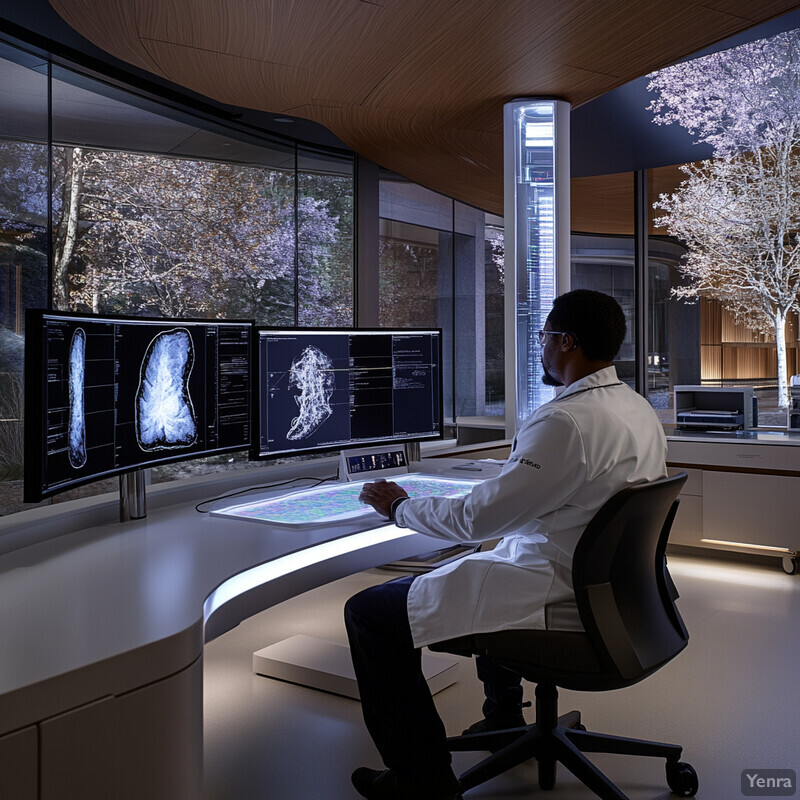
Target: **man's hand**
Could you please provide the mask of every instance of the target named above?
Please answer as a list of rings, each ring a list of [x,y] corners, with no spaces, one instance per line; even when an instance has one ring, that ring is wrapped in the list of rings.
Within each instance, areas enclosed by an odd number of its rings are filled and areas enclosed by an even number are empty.
[[[364,484],[359,496],[360,501],[371,506],[379,513],[386,517],[390,517],[390,511],[393,501],[401,497],[408,497],[407,492],[397,484],[382,479],[377,481]]]

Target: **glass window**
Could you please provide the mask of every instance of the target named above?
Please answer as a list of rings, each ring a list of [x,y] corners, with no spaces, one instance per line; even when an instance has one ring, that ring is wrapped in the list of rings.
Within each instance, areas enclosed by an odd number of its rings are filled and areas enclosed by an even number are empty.
[[[379,325],[383,327],[440,327],[443,331],[443,386],[445,419],[454,419],[453,300],[453,200],[404,180],[384,177],[380,184],[379,274]]]
[[[293,148],[285,146],[257,148],[252,142],[233,139],[125,102],[119,91],[60,67],[53,72],[53,306],[62,309],[154,315],[254,319],[262,323],[286,324],[294,320],[296,228]],[[228,160],[217,160],[221,152]]]
[[[686,250],[683,245],[654,223],[653,205],[660,194],[672,192],[681,181],[682,175],[677,167],[671,166],[647,171],[647,188],[649,213],[647,318],[648,322],[647,396],[663,423],[674,422],[674,385],[698,385],[701,377],[700,351],[699,306],[676,298],[674,293],[683,280],[679,267]]]
[[[674,423],[674,402],[673,389],[675,385],[752,386],[758,402],[758,424],[763,427],[782,427],[786,425],[786,413],[777,406],[777,358],[774,336],[755,330],[735,321],[732,314],[718,300],[704,297],[694,303],[676,298],[674,292],[688,280],[679,267],[687,248],[664,229],[651,226],[650,253],[650,288],[648,309],[651,339],[650,389],[648,396],[664,422]],[[651,198],[674,192],[685,176],[677,166],[650,170]],[[797,317],[790,314],[786,328],[787,354],[790,374],[799,370]],[[652,217],[657,218],[660,212],[651,208]]]
[[[353,167],[353,156],[341,156],[300,147],[298,154],[298,279],[299,286],[298,305],[299,324],[305,326],[353,326],[353,297],[354,275],[353,240],[354,236]]]
[[[455,412],[457,416],[486,416],[486,294],[485,290],[486,274],[486,216],[484,212],[456,201],[454,205],[454,284],[455,294],[453,307],[455,335]]]
[[[505,350],[504,293],[505,278],[504,263],[504,219],[487,213],[484,234],[484,305],[485,319],[484,323],[485,399],[485,415],[490,416],[503,416],[505,412]]]
[[[51,306],[55,309],[159,316],[252,319],[261,324],[352,325],[353,263],[353,180],[352,157],[297,147],[293,144],[206,122],[61,67],[52,67],[52,118],[48,120],[48,64],[11,48],[0,49],[0,169],[4,175],[0,187],[0,334],[0,484],[4,489],[0,515],[21,508],[22,440],[22,365],[24,308]],[[246,452],[153,469],[153,482],[247,463]],[[56,496],[52,502],[116,489],[116,478]]]
[[[614,297],[620,304],[625,314],[627,325],[626,337],[614,363],[620,378],[633,388],[635,384],[635,325],[634,260],[634,173],[615,174],[572,179],[571,187],[572,240],[571,245],[571,289],[581,288],[604,292]]]
[[[447,419],[504,414],[503,220],[399,178],[386,174],[380,184],[379,286],[379,325],[384,326],[415,327],[434,326],[443,329],[444,394],[445,414]]]
[[[48,294],[48,226],[47,65],[40,60],[9,46],[0,46],[0,515],[21,507],[23,462],[23,393],[24,317],[26,308],[46,306]]]
[[[53,304],[58,309],[160,316],[238,318],[281,323],[293,318],[295,229],[293,176],[260,167],[120,151],[58,146],[53,148],[54,201]]]
[[[751,387],[758,402],[758,422],[763,426],[786,427],[789,378],[798,370],[797,311],[797,219],[796,186],[798,174],[795,144],[799,130],[796,105],[800,32],[793,30],[672,65],[648,76],[654,123],[681,126],[712,156],[684,168],[670,167],[651,170],[651,179],[663,187],[651,195],[656,217],[676,246],[686,243],[685,260],[677,263],[677,280],[663,272],[652,281],[649,309],[668,347],[669,383]],[[687,308],[664,299],[666,285],[690,301]],[[651,327],[652,337],[660,332]]]

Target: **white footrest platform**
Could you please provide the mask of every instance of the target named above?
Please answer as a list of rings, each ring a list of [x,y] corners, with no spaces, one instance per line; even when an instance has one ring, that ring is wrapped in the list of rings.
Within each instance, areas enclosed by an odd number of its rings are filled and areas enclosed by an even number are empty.
[[[348,646],[331,641],[303,635],[296,635],[261,649],[253,653],[253,671],[257,674],[352,698],[360,699]],[[446,655],[434,654],[425,651],[422,655],[422,670],[433,695],[457,681],[460,660]]]

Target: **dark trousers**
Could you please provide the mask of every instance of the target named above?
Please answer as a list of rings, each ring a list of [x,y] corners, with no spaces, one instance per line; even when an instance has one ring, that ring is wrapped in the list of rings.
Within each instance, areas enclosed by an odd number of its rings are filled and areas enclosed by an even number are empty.
[[[421,650],[414,647],[407,612],[407,595],[414,577],[405,577],[363,590],[349,599],[345,606],[345,623],[366,726],[386,766],[405,778],[415,780],[450,767],[451,757],[446,745],[446,733],[421,670]],[[484,708],[494,713],[513,702],[519,710],[522,693],[520,677],[484,657],[478,659],[478,674],[484,682],[486,697]]]
[[[484,717],[498,727],[515,723],[522,712],[523,692],[521,675],[499,664],[487,656],[476,656],[477,675],[483,683],[485,699],[482,709]]]

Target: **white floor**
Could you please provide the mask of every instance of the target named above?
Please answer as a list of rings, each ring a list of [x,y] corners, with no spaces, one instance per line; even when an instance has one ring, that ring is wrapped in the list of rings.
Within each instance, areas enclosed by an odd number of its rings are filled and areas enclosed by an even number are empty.
[[[561,712],[579,708],[588,729],[682,744],[685,758],[698,770],[701,800],[734,800],[741,797],[742,770],[791,769],[800,772],[800,693],[798,689],[800,597],[800,576],[785,576],[779,565],[756,565],[681,556],[670,556],[670,569],[681,594],[680,609],[692,637],[687,649],[666,667],[637,686],[604,694],[561,692]],[[349,577],[301,596],[251,618],[205,647],[205,744],[206,800],[357,800],[348,776],[357,766],[382,766],[363,726],[357,701],[257,676],[251,672],[252,652],[299,632],[345,642],[341,611],[345,599],[362,588],[395,576],[376,570]],[[618,756],[596,756],[596,763],[634,800],[666,800],[669,796],[662,761]],[[437,705],[451,735],[480,717],[481,689],[470,662],[464,661],[459,681],[436,696]],[[470,791],[465,800],[520,800],[535,797],[535,761]],[[593,797],[562,766],[555,790],[546,796],[555,800],[579,800]],[[455,754],[456,770],[476,760],[473,754]],[[532,699],[533,686],[525,694]]]

